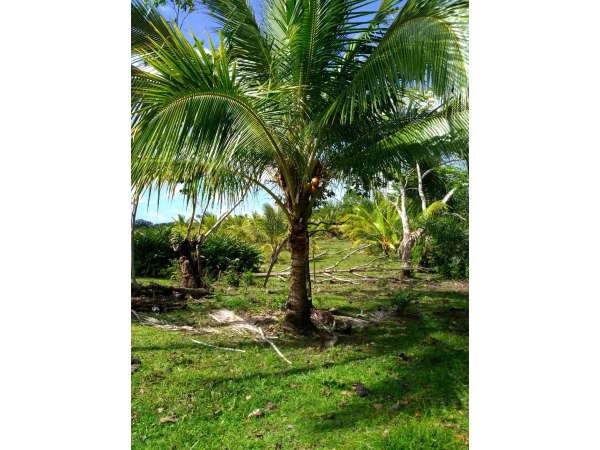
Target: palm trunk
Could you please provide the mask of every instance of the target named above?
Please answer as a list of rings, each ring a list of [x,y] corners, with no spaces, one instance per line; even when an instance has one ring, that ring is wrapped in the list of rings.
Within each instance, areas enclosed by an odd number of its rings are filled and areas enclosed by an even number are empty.
[[[294,220],[291,226],[289,241],[291,256],[291,263],[290,282],[287,306],[288,311],[285,318],[285,323],[297,331],[305,334],[313,330],[314,326],[311,321],[312,302],[308,294],[307,283],[309,275],[308,265],[309,251],[309,236],[306,222]]]
[[[409,239],[403,238],[400,249],[401,257],[402,270],[401,277],[402,279],[411,277],[412,275],[411,255],[413,246],[411,241]]]
[[[280,178],[280,185],[285,195],[285,207],[289,221],[289,246],[291,254],[291,263],[288,299],[286,306],[287,312],[284,321],[284,325],[302,334],[310,334],[317,330],[311,320],[312,302],[309,285],[310,280],[309,257],[309,239],[308,224],[311,214],[314,200],[324,188],[324,184],[318,182],[321,176],[322,166],[318,162],[313,169],[309,183],[305,184],[298,182],[295,189],[291,189],[286,184],[284,177]],[[317,178],[317,183],[312,185],[313,178]]]
[[[181,276],[180,283],[182,288],[202,288],[206,287],[202,279],[202,275],[199,262],[200,258],[199,254],[195,259],[192,253],[192,245],[189,239],[186,239],[175,249],[179,256],[179,264]]]
[[[424,232],[423,228],[418,228],[418,229],[409,233],[404,235],[401,243],[400,250],[402,266],[402,278],[412,276],[413,271],[411,258],[412,254],[412,250],[416,242],[421,236]]]

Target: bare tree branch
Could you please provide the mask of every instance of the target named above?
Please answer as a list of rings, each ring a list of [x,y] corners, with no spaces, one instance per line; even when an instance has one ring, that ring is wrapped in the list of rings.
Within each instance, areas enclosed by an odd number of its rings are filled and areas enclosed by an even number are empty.
[[[357,252],[365,249],[375,244],[366,244],[350,252],[338,261],[333,265],[324,269],[327,270],[331,270],[338,266],[341,263]]]
[[[223,214],[221,216],[209,230],[204,234],[204,238],[208,237],[214,230],[220,226],[220,225],[233,211],[244,199],[249,189],[249,187],[244,190],[244,191],[236,203],[227,211]]]
[[[418,162],[416,164],[417,181],[418,185],[417,187],[419,196],[421,200],[421,205],[423,213],[427,208],[427,201],[424,193],[423,186],[423,177],[421,174],[420,166]]]
[[[452,188],[444,197],[442,200],[442,202],[446,204],[451,198],[455,192],[456,190],[456,188]]]
[[[271,260],[263,286],[263,288],[266,288],[269,277],[271,273],[273,267],[277,261],[279,256],[285,245],[288,242],[289,236],[288,234],[279,244],[276,249],[271,258]]]

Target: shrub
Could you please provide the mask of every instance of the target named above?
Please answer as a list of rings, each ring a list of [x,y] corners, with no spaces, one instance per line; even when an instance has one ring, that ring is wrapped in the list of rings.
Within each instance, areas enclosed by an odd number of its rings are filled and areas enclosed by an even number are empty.
[[[240,285],[240,274],[231,268],[224,273],[224,277],[223,278],[227,285],[234,287],[239,287]]]
[[[219,233],[211,235],[207,238],[202,247],[202,251],[204,259],[204,267],[210,276],[215,277],[221,272],[232,270],[239,274],[245,272],[255,272],[259,270],[261,259],[261,254],[259,250],[250,244],[236,237]]]
[[[170,227],[166,226],[156,226],[152,227],[144,227],[135,230],[133,241],[134,263],[135,274],[138,276],[169,278],[170,274],[171,260],[176,257],[175,253],[172,248],[169,241],[170,231]]]
[[[244,285],[247,286],[254,286],[255,284],[255,280],[254,276],[252,272],[244,272],[241,278]]]
[[[468,277],[469,252],[468,229],[465,223],[455,218],[445,216],[433,221],[428,226],[427,234],[432,238],[427,242],[428,252],[427,264],[432,267],[436,268],[439,273],[448,278],[459,279]]]
[[[159,225],[161,226],[146,227],[135,230],[133,244],[135,274],[141,276],[177,279],[179,269],[177,261],[177,256],[172,247],[173,239],[182,238],[178,230],[169,225]],[[220,273],[230,269],[238,273],[259,271],[261,252],[247,242],[232,236],[221,234],[211,234],[202,245],[203,264],[207,275],[214,278]]]
[[[396,309],[396,311],[399,316],[404,316],[407,308],[410,304],[415,298],[415,296],[413,293],[406,291],[401,291],[391,298],[391,303]]]

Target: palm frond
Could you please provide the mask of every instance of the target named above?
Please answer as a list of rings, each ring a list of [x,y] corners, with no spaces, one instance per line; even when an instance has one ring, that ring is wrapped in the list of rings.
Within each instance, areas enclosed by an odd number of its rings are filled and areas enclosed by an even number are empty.
[[[372,175],[388,170],[392,170],[406,164],[414,165],[414,162],[432,157],[436,158],[453,154],[462,156],[468,152],[468,112],[467,105],[458,106],[452,102],[432,110],[422,111],[418,109],[401,111],[397,116],[373,122],[377,119],[366,120],[352,128],[358,128],[344,146],[338,146],[335,152],[330,152],[329,166],[341,176],[351,178],[357,174]]]
[[[202,0],[212,18],[219,24],[232,59],[237,62],[237,68],[244,77],[249,78],[259,84],[266,83],[272,76],[271,44],[260,30],[255,14],[248,0]]]
[[[219,171],[225,168],[231,171],[242,170],[260,174],[265,167],[281,154],[270,118],[278,116],[267,102],[249,96],[238,81],[230,63],[230,56],[222,45],[209,54],[199,45],[190,45],[179,29],[168,25],[168,39],[159,41],[152,40],[150,46],[153,56],[147,61],[153,72],[136,68],[132,73],[132,158],[142,164],[149,161],[160,170],[170,171],[171,165],[176,164],[175,172],[192,172],[200,165]]]
[[[348,84],[344,85],[337,97],[323,116],[325,125],[337,120],[343,123],[353,123],[365,112],[376,114],[385,111],[396,99],[397,93],[410,88],[430,90],[440,98],[465,97],[468,73],[467,39],[468,35],[468,2],[461,0],[408,0],[392,23],[381,38],[376,40],[376,46],[366,59],[355,59],[356,70]]]
[[[138,63],[150,52],[149,45],[152,41],[158,41],[167,35],[167,27],[166,23],[154,7],[147,5],[141,0],[133,0],[131,4],[131,47],[133,62]]]

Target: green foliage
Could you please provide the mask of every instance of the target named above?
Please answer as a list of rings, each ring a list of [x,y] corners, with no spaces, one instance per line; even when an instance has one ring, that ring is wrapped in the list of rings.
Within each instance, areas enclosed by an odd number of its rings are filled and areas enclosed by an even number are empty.
[[[250,242],[255,243],[259,243],[259,237],[254,224],[253,218],[245,215],[229,215],[223,222],[220,228],[222,233]]]
[[[372,201],[364,199],[358,205],[354,207],[352,213],[348,214],[344,217],[345,222],[341,227],[344,233],[356,242],[376,244],[386,255],[392,254],[397,251],[402,239],[402,228],[399,215],[392,202],[379,192],[376,192]]]
[[[145,5],[152,5],[156,7],[170,5],[174,8],[178,8],[184,11],[193,11],[196,7],[196,0],[144,0]]]
[[[287,296],[283,295],[277,295],[279,296],[274,296],[270,298],[269,302],[269,306],[274,309],[278,309],[281,310],[285,309],[285,307],[287,303]]]
[[[404,316],[407,308],[416,298],[416,296],[412,291],[403,290],[395,294],[391,299],[391,305],[395,307],[397,312],[399,316]]]
[[[425,221],[433,219],[440,216],[444,213],[448,211],[448,205],[442,201],[438,200],[430,204],[427,208],[422,214]]]
[[[309,195],[312,204],[319,201],[326,190],[321,187],[335,177],[342,180],[383,170],[412,155],[430,152],[432,148],[448,153],[457,139],[462,145],[467,128],[468,2],[461,0],[420,0],[371,2],[335,0],[326,2],[266,1],[260,19],[248,1],[204,0],[206,10],[221,32],[219,42],[189,41],[182,32],[136,2],[132,3],[132,51],[146,67],[132,66],[132,181],[137,190],[160,184],[172,189],[184,180],[189,180],[190,191],[243,192],[250,176],[255,180],[276,175],[277,182],[287,190],[290,209],[303,208]],[[318,166],[322,181],[311,195],[305,188]]]
[[[240,239],[221,233],[216,233],[209,236],[204,242],[202,248],[202,252],[204,259],[204,266],[210,276],[215,277],[220,272],[231,270],[238,273],[247,272],[255,272],[259,270],[261,259],[261,255],[260,251],[250,244]]]
[[[235,287],[239,287],[240,285],[240,277],[239,273],[231,268],[227,269],[223,275],[223,279],[228,286]]]
[[[445,181],[446,186],[444,190],[448,191],[450,186],[458,186],[447,206],[440,201],[430,204],[422,218],[422,222],[425,229],[426,238],[413,249],[413,262],[433,268],[444,277],[449,278],[461,279],[468,278],[469,252],[469,225],[468,220],[469,210],[468,174],[466,170],[450,167],[446,167],[439,171],[438,176]]]
[[[136,275],[144,277],[155,277],[168,278],[172,275],[171,260],[176,256],[170,244],[170,236],[171,232],[169,226],[153,226],[140,228],[135,230],[133,240],[134,266]]]
[[[244,286],[254,286],[256,283],[254,276],[252,272],[244,272],[241,277],[241,280]]]
[[[313,224],[310,231],[317,231],[322,232],[332,237],[342,237],[342,226],[344,222],[344,216],[347,214],[352,212],[352,208],[357,205],[355,203],[351,206],[346,205],[342,202],[333,202],[331,203],[327,203],[321,206],[313,212],[311,223]]]
[[[287,232],[287,222],[285,212],[279,207],[274,207],[270,204],[267,203],[263,205],[263,214],[254,221],[259,225],[260,229],[264,234],[268,242],[274,247],[275,247],[280,240],[286,236]]]
[[[422,252],[424,247],[428,255],[428,265],[437,269],[437,271],[445,277],[459,279],[468,278],[469,254],[469,246],[468,225],[464,221],[452,216],[445,215],[427,223],[427,232],[430,239],[426,240],[420,251]]]
[[[177,256],[172,246],[182,240],[185,235],[185,227],[176,224],[162,226],[146,227],[134,231],[134,264],[136,275],[144,277],[154,277],[178,279],[179,266],[176,260]],[[215,277],[220,273],[230,269],[239,273],[246,272],[255,272],[259,270],[261,259],[261,252],[245,240],[219,233],[210,235],[204,242],[202,246],[203,264],[207,275]]]

